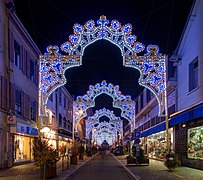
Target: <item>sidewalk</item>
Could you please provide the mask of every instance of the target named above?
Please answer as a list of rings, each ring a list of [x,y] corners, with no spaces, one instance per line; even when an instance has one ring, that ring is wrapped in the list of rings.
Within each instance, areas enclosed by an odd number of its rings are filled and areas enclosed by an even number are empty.
[[[40,180],[40,173],[38,167],[35,166],[34,163],[28,163],[30,164],[26,164],[15,166],[14,166],[8,169],[4,169],[0,170],[0,180]],[[66,179],[78,169],[95,156],[97,154],[95,154],[91,157],[87,157],[85,154],[84,159],[85,160],[80,160],[78,159],[77,165],[73,165],[71,164],[69,165],[69,169],[62,171],[62,160],[60,160],[57,164],[57,177],[49,179],[52,180],[64,180]]]
[[[149,166],[143,166],[127,165],[127,161],[125,158],[125,156],[114,156],[117,160],[131,172],[136,178],[136,179],[149,180],[162,180],[160,179],[169,180],[183,179],[188,180],[203,180],[203,171],[201,170],[191,168],[182,166],[177,167],[173,172],[169,172],[167,168],[165,166],[162,161],[155,160],[151,159],[150,160]]]

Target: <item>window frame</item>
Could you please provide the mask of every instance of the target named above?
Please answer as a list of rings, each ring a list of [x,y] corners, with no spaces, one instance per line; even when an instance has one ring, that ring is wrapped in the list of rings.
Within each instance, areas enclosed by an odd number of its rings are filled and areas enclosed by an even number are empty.
[[[14,52],[14,62],[15,66],[22,70],[22,52],[20,43],[19,43],[15,38],[13,42],[14,44],[13,45],[14,49],[13,54]],[[14,45],[18,45],[19,47],[19,51],[20,52],[16,53],[17,51],[16,50],[16,46]]]
[[[15,89],[15,113],[22,116],[23,114],[23,92],[18,89]],[[18,99],[17,94],[17,92],[19,92],[20,96],[20,102],[17,103],[17,97]]]
[[[199,73],[198,75],[199,71],[198,69],[199,64],[198,60],[198,56],[196,56],[189,64],[189,87],[188,91],[190,92],[197,88],[198,88],[199,84]],[[198,64],[196,65],[198,66],[194,67],[196,63]]]

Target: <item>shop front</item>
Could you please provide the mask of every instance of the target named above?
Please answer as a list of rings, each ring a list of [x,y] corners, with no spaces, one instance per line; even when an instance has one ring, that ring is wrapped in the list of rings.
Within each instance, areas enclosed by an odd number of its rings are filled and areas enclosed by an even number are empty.
[[[150,159],[151,158],[152,158],[160,160],[165,160],[166,146],[167,148],[166,139],[166,130],[159,132],[148,136],[147,139],[147,151]],[[168,130],[169,134],[169,143],[170,149],[173,149],[173,129],[171,128]]]
[[[58,129],[58,133],[59,147],[59,152],[61,156],[66,155],[70,152],[72,145],[72,132],[66,130],[62,128],[60,129]]]
[[[203,105],[201,104],[198,105],[180,113],[174,115],[171,119],[170,124],[175,127],[175,152],[178,157],[181,161],[182,165],[186,166],[203,170]]]
[[[70,151],[72,143],[70,142],[73,141],[69,138],[66,138],[59,136],[59,154],[60,156],[67,155]]]
[[[57,135],[56,131],[52,130],[48,132],[44,132],[43,134],[43,138],[42,139],[46,141],[47,141],[48,144],[51,148],[56,149],[57,149]]]
[[[188,149],[187,154],[188,158],[192,159],[196,159],[203,160],[203,126],[198,126],[200,127],[190,128],[188,130],[188,147],[187,145]]]
[[[35,128],[28,125],[23,124],[21,123],[17,123],[16,130],[14,133],[14,163],[17,163],[27,161],[32,161],[34,160],[33,155],[33,149],[32,149],[34,141],[34,138],[38,136],[38,130]]]
[[[142,144],[144,147],[144,151],[147,155],[148,153],[149,158],[151,158],[159,160],[164,160],[165,158],[166,153],[167,149],[166,134],[166,123],[164,122],[161,123],[152,127],[151,128],[141,132],[141,140]],[[169,148],[172,150],[174,150],[174,144],[173,140],[174,134],[173,128],[172,128],[169,123],[168,136]]]

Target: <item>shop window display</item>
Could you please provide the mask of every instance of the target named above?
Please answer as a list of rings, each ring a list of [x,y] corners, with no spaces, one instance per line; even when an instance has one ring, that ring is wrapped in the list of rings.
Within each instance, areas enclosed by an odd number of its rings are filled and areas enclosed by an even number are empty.
[[[32,146],[34,139],[35,138],[27,137],[28,136],[15,135],[15,142],[14,153],[15,157],[14,158],[15,162],[31,160],[33,160],[32,151]]]
[[[188,158],[197,159],[203,159],[203,126],[198,127],[189,129],[188,130]]]
[[[148,154],[150,158],[153,158],[163,160],[165,159],[166,149],[166,131],[161,131],[161,132],[151,135],[147,137]],[[169,143],[171,150],[172,148],[173,140],[172,136],[173,134],[172,129],[169,129]]]

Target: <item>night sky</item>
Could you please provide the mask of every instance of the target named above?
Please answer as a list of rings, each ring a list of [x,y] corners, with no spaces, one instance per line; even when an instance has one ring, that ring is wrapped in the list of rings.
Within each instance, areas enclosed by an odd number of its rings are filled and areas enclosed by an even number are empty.
[[[14,2],[16,6],[16,13],[43,54],[46,52],[46,47],[49,45],[58,45],[58,46],[67,41],[69,35],[73,33],[73,28],[74,23],[85,24],[89,19],[98,20],[101,15],[105,15],[109,21],[116,19],[123,25],[129,23],[131,23],[133,27],[133,34],[137,36],[137,40],[146,46],[150,44],[158,44],[161,53],[170,55],[175,50],[183,30],[193,2],[193,0],[131,0],[133,1],[126,0],[121,3],[117,1],[94,1],[90,2],[86,0],[81,1],[77,0],[15,0]],[[86,48],[83,57],[82,66],[69,69],[66,73],[67,81],[66,86],[71,95],[77,96],[85,94],[90,84],[94,85],[104,79],[109,83],[120,86],[120,91],[125,95],[131,95],[133,100],[140,92],[144,88],[138,85],[139,71],[132,68],[127,68],[122,65],[122,58],[120,50],[118,47],[104,40],[101,40],[94,43]],[[96,102],[97,106],[93,109],[99,109],[105,107],[113,110],[112,107],[112,99],[106,95],[103,95],[96,98]]]

